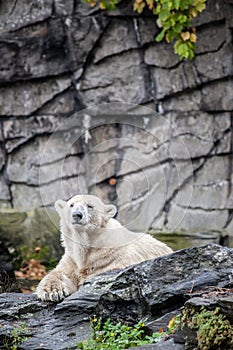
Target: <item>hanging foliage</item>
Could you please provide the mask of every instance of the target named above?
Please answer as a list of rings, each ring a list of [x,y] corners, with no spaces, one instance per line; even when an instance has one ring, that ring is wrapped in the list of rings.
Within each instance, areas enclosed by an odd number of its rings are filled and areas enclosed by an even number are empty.
[[[169,43],[174,42],[174,50],[181,60],[186,59],[193,59],[195,55],[196,43],[197,40],[196,29],[191,26],[191,21],[203,11],[206,7],[206,0],[134,0],[133,5],[133,10],[140,14],[147,7],[157,18],[156,22],[158,27],[162,29],[155,39],[158,43],[164,39]],[[113,10],[117,7],[118,0],[83,0],[86,2],[92,7],[98,5],[101,10]]]

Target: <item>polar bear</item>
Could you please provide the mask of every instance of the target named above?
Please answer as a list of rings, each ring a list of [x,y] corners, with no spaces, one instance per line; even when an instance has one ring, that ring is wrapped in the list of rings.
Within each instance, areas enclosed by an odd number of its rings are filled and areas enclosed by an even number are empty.
[[[135,233],[122,226],[117,220],[113,219],[117,211],[116,207],[111,204],[105,205],[102,200],[95,196],[91,195],[77,195],[67,201],[59,200],[55,201],[55,208],[60,217],[61,238],[65,251],[63,256],[55,269],[49,272],[40,282],[36,290],[37,296],[42,300],[59,301],[76,291],[84,282],[87,279],[97,274],[115,269],[119,269],[150,259],[171,253],[173,252],[166,244],[161,242],[147,234],[141,233]]]

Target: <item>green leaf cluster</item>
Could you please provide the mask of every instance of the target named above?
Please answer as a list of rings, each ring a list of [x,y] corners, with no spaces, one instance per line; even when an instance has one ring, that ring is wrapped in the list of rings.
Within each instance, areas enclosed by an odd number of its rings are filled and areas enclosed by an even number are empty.
[[[134,0],[133,6],[133,10],[141,14],[146,6],[153,14],[157,16],[157,24],[161,29],[160,33],[156,37],[155,39],[158,43],[164,39],[169,43],[174,41],[174,50],[181,60],[186,59],[193,59],[195,55],[196,43],[197,38],[195,28],[191,28],[191,20],[200,14],[206,7],[207,0]],[[114,10],[119,0],[82,0],[92,6],[94,6],[98,4],[101,9]]]
[[[120,350],[152,343],[156,343],[164,337],[166,333],[162,331],[163,332],[155,332],[150,336],[146,335],[143,321],[139,322],[133,326],[127,325],[120,322],[115,324],[109,319],[103,323],[101,319],[99,321],[95,318],[91,319],[91,324],[93,331],[93,336],[90,340],[78,343],[78,349],[87,350],[100,350],[104,349],[113,350]]]
[[[206,0],[161,0],[155,1],[155,5],[152,12],[158,16],[157,25],[162,28],[161,32],[157,35],[156,39],[157,43],[164,39],[169,43],[175,40],[174,49],[175,53],[179,56],[180,60],[187,59],[193,59],[195,55],[195,51],[196,47],[195,44],[197,39],[196,34],[195,28],[191,28],[191,20],[203,11],[206,7]]]
[[[9,337],[8,339],[5,339],[4,344],[4,349],[9,350],[17,350],[21,348],[20,345],[28,339],[29,339],[30,330],[28,329],[25,322],[21,322],[18,327],[15,328],[10,332]]]

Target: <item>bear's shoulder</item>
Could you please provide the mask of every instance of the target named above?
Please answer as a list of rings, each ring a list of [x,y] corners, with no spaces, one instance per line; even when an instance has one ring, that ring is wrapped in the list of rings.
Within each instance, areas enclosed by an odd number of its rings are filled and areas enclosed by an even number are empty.
[[[110,229],[124,228],[125,227],[121,225],[120,222],[115,219],[112,218],[108,220],[107,224],[107,228]]]

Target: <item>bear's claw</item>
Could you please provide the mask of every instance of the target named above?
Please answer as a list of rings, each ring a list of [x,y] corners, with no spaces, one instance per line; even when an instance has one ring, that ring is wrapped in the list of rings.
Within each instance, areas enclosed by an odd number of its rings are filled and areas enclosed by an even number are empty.
[[[47,301],[58,302],[62,300],[66,297],[70,295],[71,294],[67,291],[69,290],[62,289],[64,290],[55,291],[51,291],[50,293],[43,291],[45,292],[38,292],[37,290],[37,294],[40,300],[41,299],[43,301]]]
[[[39,299],[43,301],[47,301],[58,302],[62,300],[66,297],[73,293],[77,288],[73,282],[66,276],[56,271],[51,271],[39,284],[37,288],[36,293]]]

